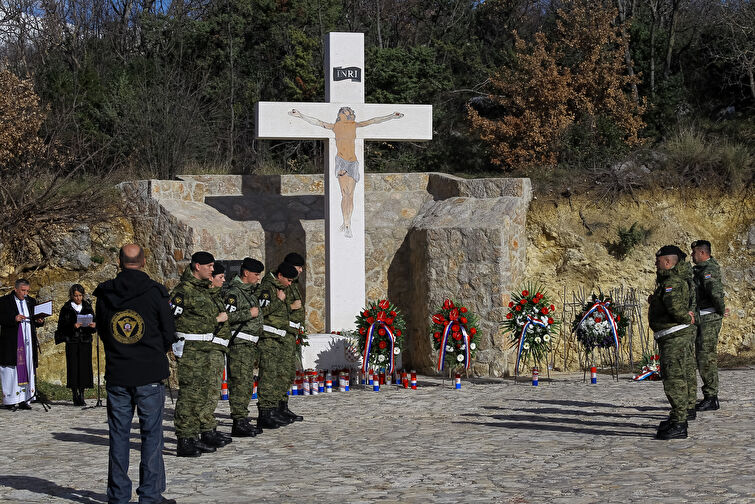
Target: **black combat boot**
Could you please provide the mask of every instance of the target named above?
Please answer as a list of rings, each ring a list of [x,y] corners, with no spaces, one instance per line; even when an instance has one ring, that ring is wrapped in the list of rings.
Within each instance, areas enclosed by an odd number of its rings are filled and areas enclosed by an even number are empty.
[[[682,422],[675,422],[671,421],[664,430],[659,428],[657,433],[656,438],[662,440],[679,439],[683,439],[687,438],[687,429],[688,425],[686,421]]]
[[[719,403],[717,396],[709,396],[700,401],[694,408],[698,411],[704,411],[717,410],[720,408]]]
[[[231,436],[238,437],[253,437],[257,435],[256,429],[250,424],[246,418],[239,418],[237,419],[233,419],[233,424],[231,434]]]
[[[258,425],[265,429],[276,429],[285,424],[283,424],[275,418],[272,417],[272,408],[261,408],[260,406],[259,411]]]
[[[696,418],[696,409],[694,408],[692,408],[687,410],[687,420],[695,420]]]
[[[216,447],[208,444],[203,441],[198,437],[193,439],[194,445],[203,453],[212,453],[216,451]]]
[[[193,438],[178,438],[177,447],[177,457],[199,457],[202,452],[196,446]]]
[[[291,411],[288,407],[288,401],[280,401],[278,409],[279,413],[289,418],[293,421],[303,421],[303,416],[298,415]]]
[[[230,438],[223,435],[215,430],[208,431],[202,432],[200,437],[202,442],[210,446],[217,448],[223,447],[228,444],[232,441]]]
[[[273,418],[281,424],[281,426],[285,426],[290,424],[294,422],[294,420],[284,413],[279,410],[279,408],[271,408],[271,417]]]

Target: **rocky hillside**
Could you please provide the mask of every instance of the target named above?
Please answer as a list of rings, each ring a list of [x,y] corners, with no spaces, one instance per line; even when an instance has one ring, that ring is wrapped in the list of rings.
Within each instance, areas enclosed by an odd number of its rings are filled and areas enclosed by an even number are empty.
[[[686,252],[694,239],[706,239],[711,242],[714,256],[723,269],[727,306],[731,306],[731,315],[724,323],[718,352],[736,354],[743,350],[755,347],[755,254],[755,197],[743,195],[722,194],[718,191],[685,189],[672,191],[648,191],[625,197],[613,202],[599,201],[583,196],[562,197],[557,199],[535,199],[531,204],[527,219],[528,247],[527,277],[547,286],[552,295],[561,298],[566,288],[567,300],[571,300],[571,293],[582,289],[587,293],[623,287],[637,289],[645,325],[647,310],[646,296],[653,290],[655,276],[654,253],[663,244],[676,244]],[[618,227],[629,228],[634,223],[650,232],[648,237],[633,248],[621,259],[617,258]]]

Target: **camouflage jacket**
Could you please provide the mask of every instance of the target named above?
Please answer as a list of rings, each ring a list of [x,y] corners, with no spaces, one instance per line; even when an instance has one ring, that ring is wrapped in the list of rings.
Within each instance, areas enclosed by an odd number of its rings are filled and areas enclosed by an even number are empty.
[[[695,311],[695,298],[691,267],[686,261],[681,261],[669,270],[658,270],[656,278],[656,288],[650,299],[648,316],[650,328],[656,332],[681,324],[691,324],[692,320],[688,312]]]
[[[238,332],[253,336],[260,336],[262,332],[263,316],[261,310],[256,318],[251,316],[250,309],[253,307],[259,307],[259,302],[256,294],[257,284],[248,284],[241,281],[240,277],[236,276],[231,282],[224,294],[225,308],[228,314],[230,327],[231,337]],[[232,345],[243,344],[254,344],[253,342],[237,337],[233,341]]]
[[[693,266],[698,310],[713,309],[714,313],[703,315],[706,320],[718,319],[722,317],[725,311],[724,295],[720,267],[712,256],[706,261]]]
[[[196,279],[188,266],[181,277],[180,283],[173,289],[170,295],[170,301],[177,333],[190,334],[214,334],[218,338],[226,340],[230,339],[230,333],[227,323],[218,324],[216,318],[224,309],[219,287],[211,290],[209,281]],[[190,345],[199,350],[227,350],[226,346],[208,341],[186,341],[185,345]]]
[[[287,331],[289,326],[289,319],[288,306],[285,300],[281,301],[276,294],[278,290],[286,290],[277,279],[272,272],[268,272],[261,282],[258,292],[258,297],[261,310],[264,318],[263,331],[263,337],[269,337],[280,338],[284,335],[273,333],[264,329],[265,326],[272,327],[280,330]]]
[[[303,300],[299,288],[298,279],[292,282],[290,286],[285,289],[286,297],[285,301],[287,306],[290,320],[288,331],[291,335],[298,336],[300,328],[303,328],[305,317],[305,312],[303,304]],[[291,305],[298,300],[302,301],[302,307],[296,310],[291,309]]]

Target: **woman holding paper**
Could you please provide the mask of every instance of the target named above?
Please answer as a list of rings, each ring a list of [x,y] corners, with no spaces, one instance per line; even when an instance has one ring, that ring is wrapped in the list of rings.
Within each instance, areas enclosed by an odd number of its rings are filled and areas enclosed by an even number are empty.
[[[92,341],[95,330],[95,324],[93,318],[94,313],[90,302],[84,299],[85,293],[84,287],[79,284],[73,284],[69,290],[69,296],[70,302],[64,304],[60,311],[55,339],[57,343],[65,342],[67,371],[67,387],[72,389],[73,403],[78,406],[85,406],[84,395],[84,389],[93,387],[92,354]]]

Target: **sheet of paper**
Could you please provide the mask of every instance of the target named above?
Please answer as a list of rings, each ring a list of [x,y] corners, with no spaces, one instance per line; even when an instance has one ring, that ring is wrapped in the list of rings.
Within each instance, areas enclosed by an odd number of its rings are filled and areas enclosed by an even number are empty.
[[[42,315],[43,316],[48,316],[52,315],[52,300],[35,305],[34,312],[34,316]]]
[[[93,315],[91,314],[86,314],[82,315],[81,314],[77,315],[77,323],[81,324],[84,327],[88,326],[89,324],[93,322]]]

